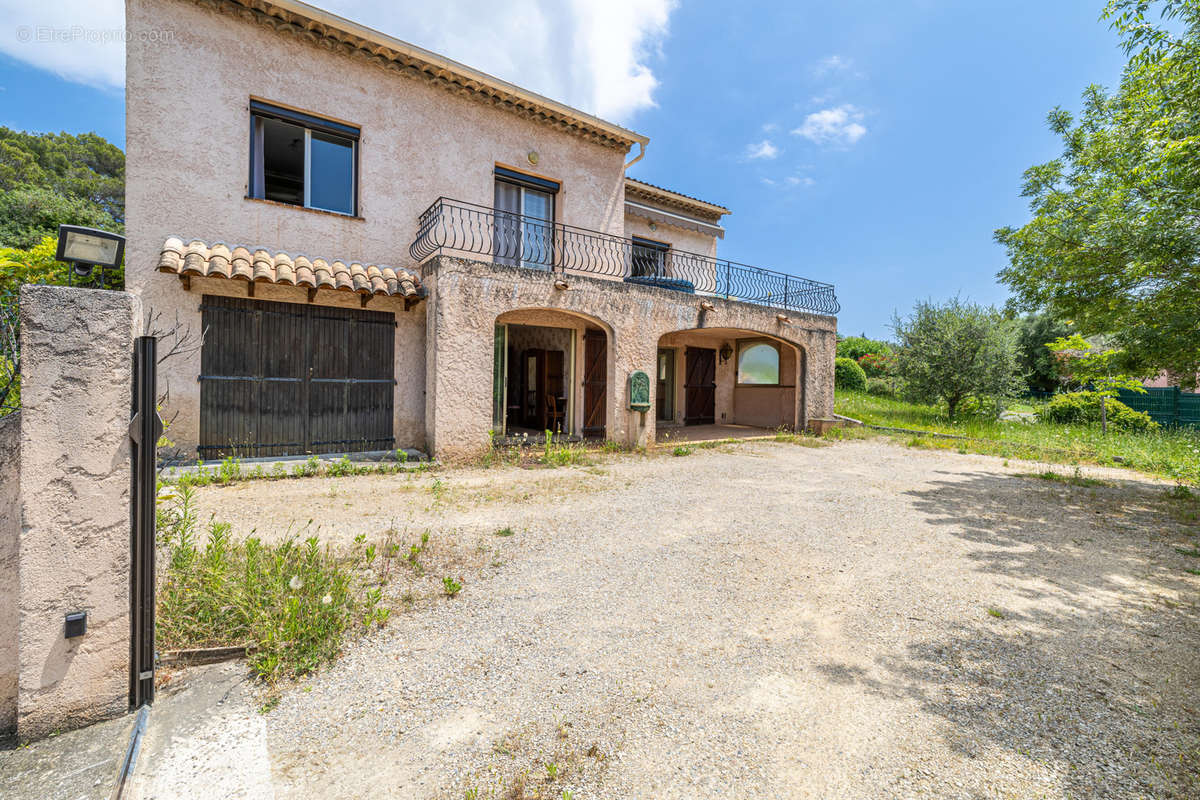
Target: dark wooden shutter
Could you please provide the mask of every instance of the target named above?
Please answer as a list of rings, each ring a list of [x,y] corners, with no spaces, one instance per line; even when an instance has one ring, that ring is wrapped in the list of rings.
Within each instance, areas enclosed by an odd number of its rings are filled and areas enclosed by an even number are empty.
[[[687,348],[685,359],[685,424],[713,424],[715,420],[715,369],[716,351],[708,348]]]
[[[606,436],[607,354],[607,336],[602,330],[588,329],[585,333],[584,344],[583,394],[584,410],[583,435],[601,437]]]
[[[202,352],[200,450],[201,458],[274,456],[393,449],[394,365],[395,319],[391,313],[212,296],[204,296],[201,308],[206,334]]]

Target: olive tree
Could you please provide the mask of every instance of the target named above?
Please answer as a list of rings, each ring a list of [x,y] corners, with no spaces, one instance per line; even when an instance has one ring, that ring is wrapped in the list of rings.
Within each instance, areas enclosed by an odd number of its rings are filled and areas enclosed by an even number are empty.
[[[972,398],[980,401],[1012,395],[1019,388],[1016,341],[1016,326],[996,309],[975,304],[956,297],[940,305],[929,301],[919,302],[907,318],[895,317],[892,323],[898,342],[894,368],[908,395],[921,402],[945,402],[949,418],[954,419],[963,401]]]

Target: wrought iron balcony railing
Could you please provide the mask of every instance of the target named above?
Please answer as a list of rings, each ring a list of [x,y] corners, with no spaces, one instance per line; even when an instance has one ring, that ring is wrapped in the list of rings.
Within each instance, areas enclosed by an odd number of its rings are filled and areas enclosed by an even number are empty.
[[[833,286],[792,275],[670,248],[661,249],[626,238],[511,213],[443,197],[434,202],[420,217],[417,237],[410,247],[410,255],[419,262],[439,253],[452,252],[489,256],[497,263],[521,266],[564,274],[570,272],[600,275],[631,282],[787,309],[834,316],[840,309]]]

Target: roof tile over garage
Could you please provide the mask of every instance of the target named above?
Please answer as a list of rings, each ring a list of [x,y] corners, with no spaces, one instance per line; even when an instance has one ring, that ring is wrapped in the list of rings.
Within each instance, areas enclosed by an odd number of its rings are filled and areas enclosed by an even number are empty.
[[[413,298],[422,296],[419,278],[405,270],[374,264],[365,265],[358,262],[329,261],[319,258],[310,259],[303,255],[291,256],[285,252],[273,252],[264,248],[249,248],[239,245],[231,248],[223,243],[208,244],[197,239],[185,244],[179,237],[169,237],[163,245],[158,264],[158,271],[185,276],[216,277],[303,287],[314,289],[332,289],[375,295],[384,295]]]

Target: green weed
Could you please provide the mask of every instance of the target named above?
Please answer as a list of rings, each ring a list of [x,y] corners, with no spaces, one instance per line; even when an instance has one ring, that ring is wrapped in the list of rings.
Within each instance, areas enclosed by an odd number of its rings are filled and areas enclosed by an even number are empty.
[[[461,583],[450,576],[442,577],[442,581],[445,593],[447,597],[454,597],[461,591],[463,587]]]

